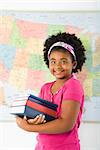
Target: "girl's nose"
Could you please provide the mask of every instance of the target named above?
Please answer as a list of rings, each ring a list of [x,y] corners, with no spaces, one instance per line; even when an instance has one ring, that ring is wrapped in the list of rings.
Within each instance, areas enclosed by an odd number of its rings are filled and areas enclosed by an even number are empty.
[[[57,68],[61,68],[61,63],[59,62],[57,62],[56,65]]]

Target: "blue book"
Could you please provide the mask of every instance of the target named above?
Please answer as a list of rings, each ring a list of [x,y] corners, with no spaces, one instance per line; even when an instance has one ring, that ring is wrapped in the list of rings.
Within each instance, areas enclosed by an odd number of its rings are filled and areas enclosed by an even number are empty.
[[[54,110],[57,111],[57,109],[58,105],[51,102],[38,97],[33,95],[31,95],[27,98],[31,101],[33,101],[41,105],[45,106]]]

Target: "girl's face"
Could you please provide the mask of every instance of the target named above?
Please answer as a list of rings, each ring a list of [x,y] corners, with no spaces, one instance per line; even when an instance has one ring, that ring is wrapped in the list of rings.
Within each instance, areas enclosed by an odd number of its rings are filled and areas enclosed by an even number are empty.
[[[56,51],[52,51],[50,55],[49,62],[49,67],[51,74],[55,76],[57,80],[58,79],[65,79],[69,78],[72,73],[72,70],[74,66],[75,68],[75,63],[77,62],[73,61],[72,63],[72,57],[70,53],[66,50],[66,52]]]

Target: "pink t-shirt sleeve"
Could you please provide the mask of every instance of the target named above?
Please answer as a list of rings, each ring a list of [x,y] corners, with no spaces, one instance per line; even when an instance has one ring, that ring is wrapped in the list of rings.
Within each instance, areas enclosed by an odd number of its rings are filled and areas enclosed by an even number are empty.
[[[83,91],[83,89],[79,81],[77,80],[70,80],[64,87],[63,96],[63,100],[72,100],[77,101],[81,103],[82,102],[82,98],[84,94]]]

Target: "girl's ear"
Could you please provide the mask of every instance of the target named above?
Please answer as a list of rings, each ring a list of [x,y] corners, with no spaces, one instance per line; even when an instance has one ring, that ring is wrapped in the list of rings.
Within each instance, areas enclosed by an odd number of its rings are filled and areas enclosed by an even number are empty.
[[[74,61],[73,64],[73,69],[75,69],[77,65],[77,61]]]

